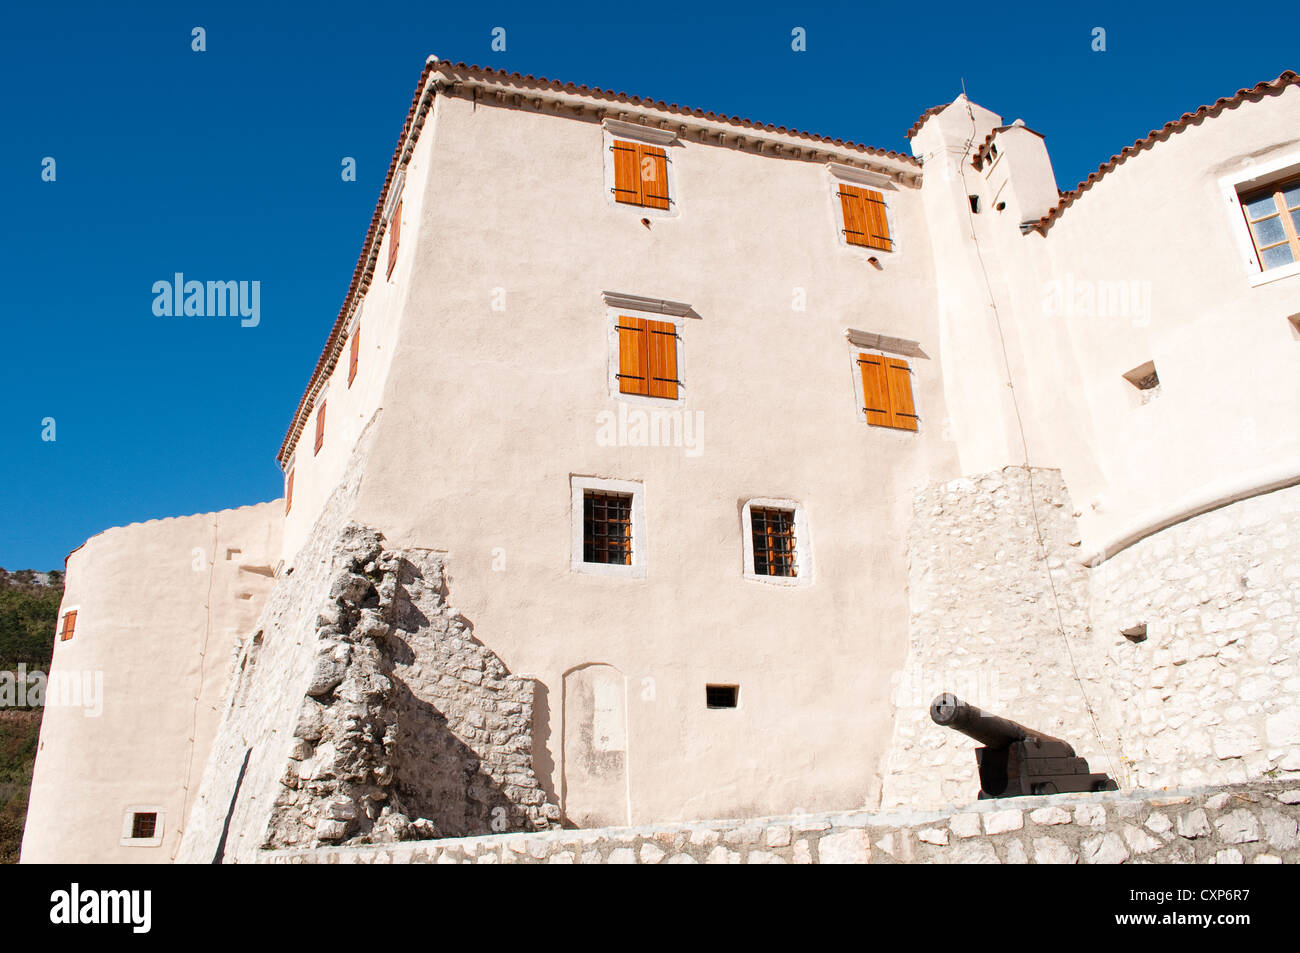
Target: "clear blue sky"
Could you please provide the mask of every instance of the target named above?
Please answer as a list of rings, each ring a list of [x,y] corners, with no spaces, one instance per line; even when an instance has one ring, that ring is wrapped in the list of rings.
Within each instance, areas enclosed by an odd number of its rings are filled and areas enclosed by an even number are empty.
[[[0,377],[0,567],[61,569],[65,554],[105,527],[274,499],[283,488],[275,454],[343,298],[416,80],[427,54],[583,83],[907,151],[906,131],[923,109],[956,97],[963,77],[972,100],[1045,133],[1061,188],[1070,188],[1116,151],[1167,120],[1300,64],[1300,7],[1275,4],[1262,25],[1233,24],[1219,4],[1167,3],[1146,12],[1130,4],[608,3],[392,3],[61,3],[7,3],[0,24],[4,300],[5,367]],[[151,287],[179,270],[193,278],[261,281],[260,325],[244,329],[236,319],[155,317]],[[807,30],[807,52],[792,52],[789,35],[796,25]],[[357,182],[340,180],[343,156],[357,158]],[[207,51],[191,51],[191,28],[205,27]],[[491,31],[506,28],[506,52],[491,51]],[[41,181],[42,159],[56,159],[56,181]],[[1091,51],[1092,31],[1106,29],[1106,52]],[[56,420],[56,441],[40,439],[47,416]]]

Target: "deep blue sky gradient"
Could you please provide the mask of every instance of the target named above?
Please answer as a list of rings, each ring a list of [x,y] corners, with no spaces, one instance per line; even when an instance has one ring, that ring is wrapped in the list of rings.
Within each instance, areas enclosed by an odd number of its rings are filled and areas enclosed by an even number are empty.
[[[262,2],[8,3],[0,21],[0,181],[3,185],[4,370],[0,377],[0,567],[59,569],[67,552],[109,525],[243,505],[280,496],[283,479],[273,459],[345,293],[415,83],[427,54],[623,91],[907,152],[906,131],[924,108],[956,97],[963,77],[972,100],[1045,133],[1061,188],[1070,188],[1120,148],[1187,111],[1299,65],[1300,6],[1274,7],[1266,27],[1228,23],[1219,4],[1055,4],[551,3],[314,3],[293,7]],[[194,279],[261,280],[261,324],[243,329],[236,318],[156,318],[150,286],[178,271]],[[356,157],[359,180],[345,184],[339,174],[342,156]],[[790,51],[794,26],[807,28],[808,51]],[[207,52],[189,49],[194,25],[207,29]],[[507,51],[491,52],[491,30],[507,29]],[[1091,30],[1107,29],[1107,52],[1091,51]],[[44,156],[57,160],[57,181],[40,181]],[[57,441],[40,440],[44,417],[57,420]]]

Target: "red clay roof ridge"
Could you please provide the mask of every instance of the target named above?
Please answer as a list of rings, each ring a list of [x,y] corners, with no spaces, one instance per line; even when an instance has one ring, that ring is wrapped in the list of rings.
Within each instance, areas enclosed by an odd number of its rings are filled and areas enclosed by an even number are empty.
[[[1253,87],[1241,89],[1231,96],[1221,98],[1211,104],[1201,106],[1194,112],[1188,113],[1139,139],[1099,166],[1097,172],[1092,173],[1072,190],[1061,193],[1057,205],[1030,227],[1045,234],[1055,220],[1085,192],[1126,159],[1181,131],[1207,117],[1215,118],[1223,109],[1236,107],[1244,102],[1278,94],[1291,85],[1300,85],[1300,78],[1294,70],[1285,70],[1276,79],[1260,82]]]

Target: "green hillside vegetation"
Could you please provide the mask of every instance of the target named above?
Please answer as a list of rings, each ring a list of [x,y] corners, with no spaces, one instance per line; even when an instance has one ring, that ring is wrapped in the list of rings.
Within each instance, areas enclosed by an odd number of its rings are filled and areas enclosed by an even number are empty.
[[[48,573],[48,584],[43,584],[39,575],[30,571],[8,573],[0,569],[0,671],[16,672],[21,662],[30,671],[36,669],[47,671],[51,657],[58,611],[63,592],[62,573]],[[0,709],[0,863],[16,863],[19,855],[42,713],[40,709],[28,710]]]

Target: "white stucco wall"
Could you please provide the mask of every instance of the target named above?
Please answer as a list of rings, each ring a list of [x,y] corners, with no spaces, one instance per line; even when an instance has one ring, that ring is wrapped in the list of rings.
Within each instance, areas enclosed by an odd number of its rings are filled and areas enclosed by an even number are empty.
[[[79,610],[73,639],[54,642],[51,677],[77,679],[100,699],[94,708],[47,704],[43,718],[21,857],[23,863],[72,862],[164,863],[173,859],[186,814],[195,796],[219,717],[219,706],[236,640],[254,624],[275,581],[270,574],[280,557],[282,500],[252,506],[112,528],[94,537],[69,556],[63,607]],[[156,846],[121,845],[124,816],[133,809],[160,812],[161,838]]]
[[[357,519],[384,532],[393,545],[444,548],[457,606],[513,672],[538,676],[551,695],[538,703],[539,768],[563,791],[564,673],[587,662],[609,663],[627,679],[628,793],[633,821],[864,804],[871,800],[888,731],[887,674],[902,661],[907,611],[901,546],[913,487],[935,473],[957,472],[953,448],[945,439],[931,253],[920,195],[908,186],[889,192],[899,249],[891,254],[843,247],[824,163],[784,160],[687,140],[671,147],[678,215],[641,224],[642,210],[607,202],[600,124],[440,97],[426,208],[418,225],[415,273]],[[602,290],[689,302],[699,316],[682,325],[684,402],[668,406],[697,421],[698,447],[601,446],[599,414],[621,408],[607,386],[607,315]],[[574,572],[570,566],[571,474],[636,481],[645,487],[646,578],[628,579]],[[859,423],[846,326],[916,340],[930,359],[911,358],[920,432],[889,431]],[[796,499],[806,507],[817,572],[811,586],[783,587],[744,579],[741,506],[753,497]],[[705,684],[740,683],[739,710],[706,710]],[[505,311],[492,310],[496,288],[505,289]],[[793,309],[800,288],[807,296],[806,311]]]
[[[1254,286],[1238,245],[1239,209],[1225,203],[1218,178],[1290,154],[1300,160],[1300,88],[1292,84],[1279,94],[1247,102],[1192,125],[1119,164],[1061,214],[1045,236],[1019,236],[1009,221],[998,236],[1005,245],[1019,244],[1025,254],[1009,274],[1022,306],[1014,311],[1013,373],[1027,405],[1032,446],[1039,462],[1062,467],[1079,509],[1085,553],[1104,547],[1156,514],[1229,483],[1265,482],[1283,469],[1300,474],[1300,433],[1294,425],[1300,396],[1297,372],[1300,339],[1287,318],[1300,310],[1300,276]],[[1153,359],[1161,382],[1159,395],[1142,405],[1138,391],[1121,375]],[[1103,305],[1088,309],[1085,294],[1126,284],[1132,292],[1128,312],[1109,314]],[[1053,282],[1065,294],[1079,295],[1066,314],[1052,300]]]

